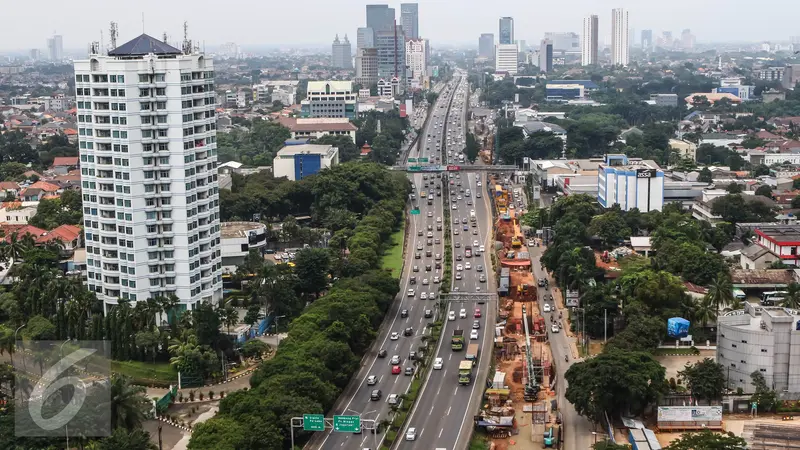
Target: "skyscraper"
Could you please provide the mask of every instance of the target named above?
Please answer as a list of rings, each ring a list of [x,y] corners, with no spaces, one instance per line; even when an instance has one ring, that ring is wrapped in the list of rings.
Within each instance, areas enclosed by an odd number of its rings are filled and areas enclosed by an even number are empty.
[[[681,36],[681,45],[684,50],[689,50],[693,49],[695,42],[695,36],[692,34],[690,29],[683,29]]]
[[[405,49],[406,65],[410,72],[412,78],[422,85],[427,74],[428,58],[429,57],[428,42],[426,39],[407,39],[405,44],[406,48]]]
[[[491,33],[482,33],[479,39],[479,56],[487,58],[492,59],[494,55],[494,35]]]
[[[615,65],[627,66],[629,63],[629,41],[628,12],[621,8],[616,8],[612,10],[612,64]]]
[[[63,61],[63,41],[61,35],[54,35],[47,40],[48,54],[50,61],[55,62],[59,62]]]
[[[362,27],[357,29],[357,49],[370,48],[375,48],[374,37],[374,31],[370,28],[366,27]]]
[[[355,57],[356,73],[355,82],[367,87],[368,87],[378,82],[378,57],[377,48],[371,47],[373,48],[365,48],[357,49],[356,58]]]
[[[594,65],[598,64],[598,15],[591,15],[583,19],[583,32],[581,50],[581,61],[583,66]]]
[[[501,17],[499,20],[499,44],[514,44],[514,19],[511,17]]]
[[[496,72],[507,72],[513,76],[518,72],[518,60],[519,54],[517,45],[512,43],[513,44],[499,44],[496,46],[495,67]]]
[[[395,10],[385,5],[366,5],[366,27],[372,29],[376,33],[380,31],[390,31],[394,25],[395,17]]]
[[[546,32],[544,38],[552,42],[554,52],[563,53],[574,53],[576,54],[581,51],[580,37],[577,33],[571,32]]]
[[[653,47],[653,34],[652,30],[643,30],[641,33],[641,45],[642,49],[646,50],[651,50]]]
[[[538,59],[538,65],[540,69],[540,72],[548,73],[552,71],[553,65],[553,45],[551,41],[543,39],[540,44]]]
[[[402,89],[405,89],[407,77],[406,76],[405,38],[402,26],[397,25],[389,30],[376,32],[376,43],[378,62],[378,77],[383,79],[389,81],[395,76],[400,80]]]
[[[347,35],[345,35],[344,40],[340,41],[337,33],[332,45],[332,66],[336,68],[348,69],[352,69],[351,45],[348,39]]]
[[[91,124],[80,124],[79,149],[81,160],[88,288],[103,302],[105,310],[121,301],[143,301],[149,298],[177,296],[180,309],[192,309],[200,302],[218,303],[222,298],[222,270],[220,240],[219,195],[217,172],[214,66],[211,58],[194,51],[190,40],[180,50],[150,36],[144,34],[102,55],[96,46],[89,58],[74,62],[78,114],[91,114],[94,118]]]
[[[405,32],[406,39],[419,39],[418,18],[418,3],[403,3],[400,5],[401,11],[401,24]]]

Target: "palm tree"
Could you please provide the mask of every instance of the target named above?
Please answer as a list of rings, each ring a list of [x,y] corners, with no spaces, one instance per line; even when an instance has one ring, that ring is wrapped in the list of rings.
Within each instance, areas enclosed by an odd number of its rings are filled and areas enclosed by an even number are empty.
[[[709,286],[707,296],[710,297],[710,302],[713,307],[714,311],[718,312],[723,310],[730,305],[734,303],[734,299],[732,282],[729,275],[726,273],[721,272],[717,276],[711,283]]]
[[[124,428],[130,431],[141,428],[141,425],[145,419],[145,412],[150,406],[150,402],[145,395],[146,389],[142,386],[132,385],[129,377],[121,375],[112,375],[110,390],[110,402],[109,406],[111,423],[111,429]]]
[[[711,297],[707,293],[700,302],[695,302],[693,312],[694,320],[701,323],[704,329],[710,321],[716,320],[718,311],[714,305]]]
[[[33,238],[30,234],[26,234],[20,237],[17,232],[13,232],[6,243],[3,247],[3,257],[8,260],[13,260],[16,262],[22,260],[24,253],[34,246],[35,242]]]
[[[229,334],[232,327],[236,326],[239,322],[239,317],[238,312],[234,307],[228,306],[224,308],[220,308],[220,316],[224,325],[226,326]]]
[[[783,300],[781,301],[780,306],[787,308],[794,309],[800,309],[800,284],[793,282],[787,286],[786,292],[783,296]]]

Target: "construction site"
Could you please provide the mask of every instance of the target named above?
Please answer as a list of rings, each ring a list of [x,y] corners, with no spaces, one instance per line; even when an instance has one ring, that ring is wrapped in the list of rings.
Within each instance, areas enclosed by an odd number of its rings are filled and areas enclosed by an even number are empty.
[[[558,448],[560,422],[552,382],[552,361],[545,319],[539,314],[537,284],[531,269],[531,259],[516,211],[511,205],[510,186],[502,186],[497,179],[491,179],[495,225],[495,242],[493,258],[499,277],[499,319],[495,341],[495,370],[491,387],[486,390],[484,405],[475,420],[476,427],[484,429],[491,438],[492,449],[502,450],[513,448]]]

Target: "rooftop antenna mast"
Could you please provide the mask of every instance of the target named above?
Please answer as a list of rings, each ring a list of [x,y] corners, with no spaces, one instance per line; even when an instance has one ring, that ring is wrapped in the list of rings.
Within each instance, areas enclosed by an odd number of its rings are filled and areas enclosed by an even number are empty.
[[[117,23],[112,21],[110,24],[110,43],[111,49],[115,49],[117,46],[118,29],[118,25]]]
[[[165,43],[169,42],[168,41],[168,39],[166,31],[164,31],[162,37],[162,41]]]
[[[184,37],[182,45],[182,50],[184,54],[191,54],[193,50],[193,47],[192,42],[188,37],[188,23],[186,20],[183,27],[184,29]]]

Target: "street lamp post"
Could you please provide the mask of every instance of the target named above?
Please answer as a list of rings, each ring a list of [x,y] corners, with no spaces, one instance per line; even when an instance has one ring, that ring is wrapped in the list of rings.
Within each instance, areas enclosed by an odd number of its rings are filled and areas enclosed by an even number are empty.
[[[66,446],[68,450],[69,448],[69,441],[68,426],[66,423],[65,425]],[[71,341],[70,337],[61,344],[60,349],[60,358],[63,359],[63,346],[67,343]]]
[[[16,329],[14,333],[14,341],[12,345],[12,350],[10,353],[11,366],[13,367],[13,355],[16,350],[17,334],[20,330],[26,326],[26,324],[24,324],[16,328]],[[24,355],[23,357],[23,364],[24,362]]]

